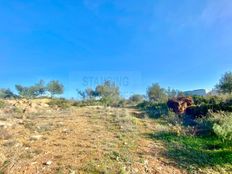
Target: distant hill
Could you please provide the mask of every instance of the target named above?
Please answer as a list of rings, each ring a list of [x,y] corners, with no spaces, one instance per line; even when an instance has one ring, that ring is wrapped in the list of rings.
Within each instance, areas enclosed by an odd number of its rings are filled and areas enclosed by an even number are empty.
[[[205,96],[207,94],[205,89],[196,89],[198,90],[186,91],[184,93],[185,95],[190,96],[195,96],[193,95],[201,96]]]

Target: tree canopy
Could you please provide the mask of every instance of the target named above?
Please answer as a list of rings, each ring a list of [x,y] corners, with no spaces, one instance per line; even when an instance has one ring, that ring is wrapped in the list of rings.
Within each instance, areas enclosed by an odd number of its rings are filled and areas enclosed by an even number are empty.
[[[150,101],[153,102],[163,102],[167,101],[167,97],[168,99],[166,92],[166,91],[163,87],[162,89],[158,83],[154,83],[156,84],[152,84],[147,90],[147,95]]]
[[[64,90],[64,88],[63,84],[62,84],[57,80],[52,80],[54,81],[50,81],[47,86],[47,90],[51,95],[51,96],[63,94]]]
[[[0,98],[4,99],[9,98],[13,98],[17,96],[9,89],[0,89]]]
[[[219,84],[216,85],[216,89],[220,92],[223,93],[227,93],[231,94],[232,92],[232,72],[226,72],[221,78],[219,81]]]

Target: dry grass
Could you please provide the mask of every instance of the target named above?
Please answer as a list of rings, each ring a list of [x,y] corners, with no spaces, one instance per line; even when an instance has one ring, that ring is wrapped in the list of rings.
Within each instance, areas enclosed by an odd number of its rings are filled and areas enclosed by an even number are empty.
[[[87,107],[77,108],[73,107],[66,110],[56,110],[25,114],[18,113],[2,115],[1,118],[5,124],[10,123],[9,125],[1,129],[0,134],[0,154],[4,156],[0,162],[0,171],[8,174],[27,173],[25,174],[38,173],[56,174],[77,173],[81,174],[88,173],[105,173],[114,174],[136,173],[140,174],[147,173],[185,173],[172,165],[167,166],[168,160],[161,156],[162,148],[162,144],[156,143],[146,138],[144,134],[155,130],[155,123],[151,120],[132,117],[134,110],[128,109],[97,107]]]

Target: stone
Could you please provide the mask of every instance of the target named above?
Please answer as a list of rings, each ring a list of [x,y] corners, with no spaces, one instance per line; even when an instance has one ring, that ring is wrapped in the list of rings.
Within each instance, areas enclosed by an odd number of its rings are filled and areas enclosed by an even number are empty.
[[[42,138],[42,135],[32,135],[30,138],[30,140],[38,140]]]
[[[52,161],[50,160],[47,161],[42,164],[45,165],[51,165],[52,163]]]

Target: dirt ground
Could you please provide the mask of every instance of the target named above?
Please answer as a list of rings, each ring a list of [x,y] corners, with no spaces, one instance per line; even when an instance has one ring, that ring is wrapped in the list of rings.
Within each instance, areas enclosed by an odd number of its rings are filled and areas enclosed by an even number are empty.
[[[47,109],[34,113],[11,112],[1,113],[0,118],[0,173],[13,174],[38,174],[42,173],[47,174],[82,174],[86,173],[133,174],[175,174],[186,173],[185,171],[178,168],[173,161],[169,161],[165,156],[165,149],[161,142],[156,142],[146,137],[146,134],[159,131],[160,127],[153,119],[139,118],[143,114],[134,109],[124,108],[109,108],[98,106],[100,107],[74,107],[64,110],[51,110]]]

